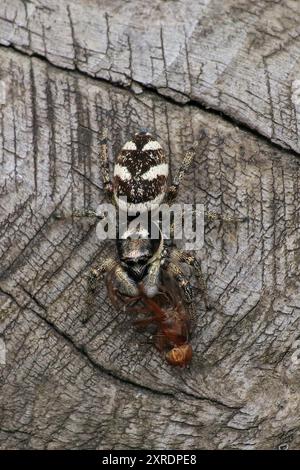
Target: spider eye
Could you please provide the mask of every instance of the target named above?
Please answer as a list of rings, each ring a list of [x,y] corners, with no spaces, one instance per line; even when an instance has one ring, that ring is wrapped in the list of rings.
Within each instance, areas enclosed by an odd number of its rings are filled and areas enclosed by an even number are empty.
[[[135,266],[144,264],[148,261],[148,257],[147,256],[143,256],[138,258],[132,259],[125,259],[124,261],[127,266]]]

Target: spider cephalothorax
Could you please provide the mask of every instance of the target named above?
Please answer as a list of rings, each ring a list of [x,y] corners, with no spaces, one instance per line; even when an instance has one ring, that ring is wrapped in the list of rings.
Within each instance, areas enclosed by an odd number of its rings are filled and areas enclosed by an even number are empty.
[[[118,256],[122,265],[128,274],[135,282],[139,282],[147,275],[149,266],[151,265],[152,259],[159,250],[161,241],[160,239],[151,239],[147,230],[144,230],[143,233],[132,233],[128,232],[124,234],[123,238],[118,238],[116,242]]]

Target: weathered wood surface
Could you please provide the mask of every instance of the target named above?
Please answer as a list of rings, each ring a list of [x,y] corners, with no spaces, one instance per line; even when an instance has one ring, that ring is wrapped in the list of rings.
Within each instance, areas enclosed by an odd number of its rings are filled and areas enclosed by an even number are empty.
[[[158,92],[180,102],[196,101],[207,107],[211,107],[245,124],[284,147],[300,151],[298,132],[300,121],[300,5],[298,0],[205,0],[201,2],[197,0],[153,0],[150,7],[148,2],[137,0],[126,1],[122,0],[50,0],[46,1],[0,0],[0,43],[31,53],[41,55],[54,64],[59,66],[82,71],[92,76],[101,78],[139,90],[139,85],[155,88]]]
[[[168,71],[165,75],[160,46],[158,7],[137,21],[127,11],[139,12],[135,2],[122,2],[122,8],[115,2],[72,2],[67,10],[57,2],[27,3],[2,2],[1,42],[24,50],[21,54],[9,46],[0,48],[0,78],[6,85],[6,101],[0,106],[1,216],[1,278],[1,337],[7,346],[7,364],[1,366],[0,447],[6,448],[277,448],[282,444],[299,449],[300,365],[293,360],[300,323],[299,262],[299,189],[300,161],[296,154],[279,148],[259,136],[191,103],[179,105],[167,100],[155,91],[124,89],[116,85],[128,75],[124,60],[130,49],[134,80],[172,93],[177,86],[187,87],[185,66],[181,62],[181,45],[174,41],[179,53],[167,55]],[[179,200],[204,202],[206,209],[238,217],[248,215],[249,222],[233,224],[210,222],[206,230],[204,247],[199,253],[214,309],[206,313],[200,298],[197,305],[198,320],[192,342],[196,354],[189,370],[177,370],[168,366],[150,344],[145,344],[145,336],[132,328],[128,317],[113,310],[103,287],[98,293],[95,310],[89,322],[84,324],[86,282],[84,277],[93,263],[114,250],[113,243],[103,244],[96,239],[94,222],[53,218],[54,212],[96,206],[103,198],[98,159],[100,130],[109,111],[108,125],[114,154],[133,131],[143,126],[157,131],[170,156],[173,169],[177,168],[183,153],[204,128],[209,137],[209,143],[197,156],[194,168],[184,181]],[[216,107],[221,110],[221,102],[237,118],[271,137],[268,126],[273,126],[272,139],[296,149],[295,116],[277,112],[291,123],[286,127],[270,113],[271,99],[264,91],[265,84],[256,73],[261,100],[248,96],[255,112],[223,91]],[[164,34],[183,30],[180,21],[189,23],[189,57],[196,60],[198,47],[206,48],[194,32],[198,16],[214,5],[216,18],[230,30],[230,16],[237,10],[228,7],[227,21],[222,20],[223,2],[211,2],[193,12],[179,2],[155,2],[172,16],[164,29]],[[238,58],[236,49],[245,50],[240,38],[227,45],[226,51],[232,49],[232,61],[207,94],[201,87],[206,79],[199,77],[199,102],[216,97],[217,84],[238,83],[238,61],[247,66],[247,57]],[[254,20],[253,9],[265,4],[265,24],[270,24],[283,6],[293,28],[297,17],[291,6],[266,2],[246,3],[243,8],[245,16]],[[136,52],[140,30],[148,34],[151,23],[156,40],[147,40],[160,59],[154,62],[153,82],[146,51]],[[212,31],[212,18],[206,15],[207,27],[202,40],[218,47],[219,28]],[[260,39],[275,48],[276,40],[263,28]],[[208,65],[212,52],[207,48],[206,76],[222,70]],[[136,48],[119,33],[123,17],[124,34],[132,39],[136,34]],[[47,59],[25,56],[31,50],[43,55]],[[185,88],[180,91],[197,101],[195,94]],[[248,56],[254,70],[256,61],[250,49]],[[110,60],[115,70],[106,75],[101,70],[110,67]],[[283,102],[279,102],[294,114],[290,101]],[[73,27],[63,26],[71,14]],[[112,82],[89,78],[89,73]],[[173,14],[174,5],[181,8],[181,14]],[[108,44],[106,24],[108,16],[110,25]],[[112,3],[117,17],[112,19]],[[30,27],[25,22],[25,6]],[[282,60],[280,52],[273,60]],[[135,23],[137,30],[127,26]]]

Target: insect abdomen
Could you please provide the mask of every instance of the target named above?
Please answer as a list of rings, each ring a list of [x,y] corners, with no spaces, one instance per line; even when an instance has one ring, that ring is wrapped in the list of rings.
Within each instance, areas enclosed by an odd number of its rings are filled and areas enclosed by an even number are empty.
[[[178,366],[183,367],[189,364],[192,358],[192,349],[191,344],[188,343],[175,347],[166,353],[166,359],[168,363],[174,366]]]

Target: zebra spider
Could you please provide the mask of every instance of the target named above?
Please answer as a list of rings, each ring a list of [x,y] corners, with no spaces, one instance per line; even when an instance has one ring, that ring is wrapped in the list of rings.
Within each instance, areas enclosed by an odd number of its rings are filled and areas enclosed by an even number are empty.
[[[125,311],[145,315],[142,319],[136,319],[135,324],[140,327],[155,326],[154,342],[158,349],[165,352],[165,359],[170,365],[183,366],[188,365],[192,357],[192,349],[189,342],[192,315],[194,311],[194,290],[181,265],[188,265],[194,269],[206,308],[208,308],[207,295],[200,264],[194,256],[177,248],[172,239],[167,239],[163,233],[158,219],[157,226],[159,237],[156,239],[151,237],[151,230],[143,226],[136,226],[132,229],[130,222],[128,231],[117,234],[116,245],[116,256],[105,259],[100,265],[94,267],[88,275],[89,301],[93,295],[100,277],[105,273],[108,295],[112,303]],[[148,132],[143,130],[137,133],[122,148],[115,162],[113,178],[111,180],[108,158],[107,130],[105,130],[101,143],[100,160],[105,193],[108,198],[120,212],[126,213],[127,221],[132,222],[138,213],[149,215],[163,203],[172,203],[176,198],[181,180],[194,159],[196,146],[191,147],[185,154],[180,167],[172,182],[170,182],[169,168],[166,156],[159,142]],[[209,220],[221,220],[227,222],[246,221],[249,217],[235,218],[228,216],[221,216],[209,211],[206,215]],[[89,211],[74,211],[72,216],[94,217],[97,213]],[[135,216],[128,215],[128,210],[136,214]],[[57,218],[62,217],[56,213]]]
[[[111,300],[140,297],[141,294],[152,299],[164,289],[164,274],[175,281],[175,288],[180,288],[183,294],[184,301],[190,304],[193,302],[193,289],[181,266],[184,263],[193,267],[203,293],[204,301],[207,306],[205,289],[200,264],[195,257],[169,244],[159,229],[159,239],[151,239],[149,230],[141,226],[140,231],[127,232],[121,236],[117,236],[116,248],[117,256],[106,259],[98,266],[93,268],[89,276],[89,283],[91,291],[96,288],[98,278],[106,272],[107,287]],[[132,211],[136,213],[148,213],[156,208],[163,202],[171,203],[175,200],[181,180],[194,159],[196,146],[188,150],[183,158],[182,163],[172,183],[169,186],[169,167],[165,153],[157,140],[147,131],[142,130],[133,136],[122,148],[115,162],[113,178],[111,180],[108,158],[107,131],[105,131],[101,144],[100,158],[105,192],[118,209],[124,211]],[[126,202],[121,198],[125,196]]]

